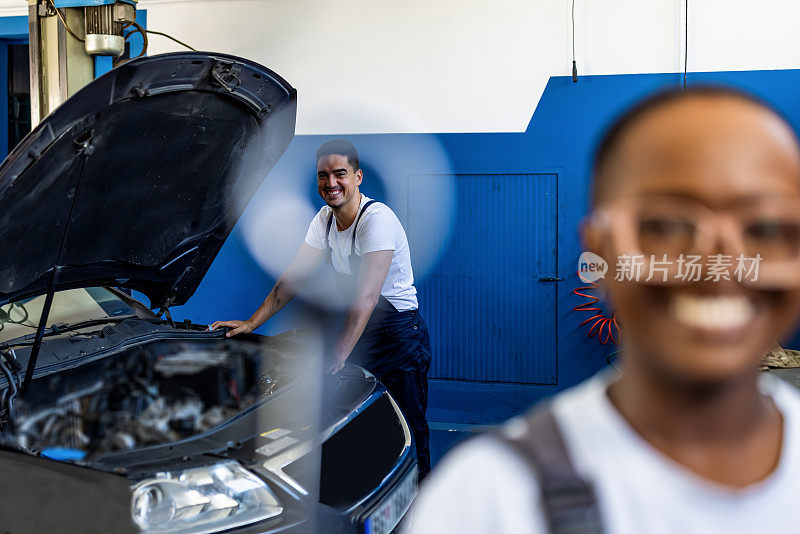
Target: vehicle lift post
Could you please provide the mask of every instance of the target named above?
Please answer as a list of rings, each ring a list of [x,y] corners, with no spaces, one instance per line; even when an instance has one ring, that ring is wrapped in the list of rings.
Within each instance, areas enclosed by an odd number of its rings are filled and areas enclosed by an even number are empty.
[[[124,51],[125,45],[123,30],[135,17],[136,0],[28,0],[29,52],[31,95],[31,123],[33,129],[46,116],[81,88],[94,79],[94,55],[120,56]]]

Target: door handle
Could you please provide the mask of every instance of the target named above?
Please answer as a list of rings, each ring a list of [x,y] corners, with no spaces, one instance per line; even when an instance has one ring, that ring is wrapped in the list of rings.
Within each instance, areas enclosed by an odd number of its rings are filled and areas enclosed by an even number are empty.
[[[541,282],[553,282],[562,281],[565,279],[562,277],[540,277],[538,280]]]

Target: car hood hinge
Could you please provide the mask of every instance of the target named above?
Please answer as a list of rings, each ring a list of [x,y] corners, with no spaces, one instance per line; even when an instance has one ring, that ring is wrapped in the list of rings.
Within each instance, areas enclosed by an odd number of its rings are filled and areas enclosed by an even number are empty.
[[[175,328],[175,324],[172,317],[169,307],[174,299],[174,297],[168,297],[164,303],[160,308],[156,315],[159,319],[163,315],[171,327]]]

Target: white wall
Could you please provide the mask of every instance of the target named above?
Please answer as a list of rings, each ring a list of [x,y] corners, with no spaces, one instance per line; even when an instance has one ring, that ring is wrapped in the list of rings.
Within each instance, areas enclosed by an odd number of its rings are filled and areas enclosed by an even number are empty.
[[[571,70],[570,0],[139,0],[139,8],[147,10],[149,28],[169,33],[197,48],[241,55],[270,67],[290,81],[299,91],[298,133],[473,132],[524,131],[547,81],[551,75],[569,75]],[[576,48],[579,74],[605,74],[683,71],[683,0],[575,0]],[[755,3],[751,0],[696,0],[689,3],[689,71],[722,70],[800,68],[800,1],[782,0]],[[24,0],[0,0],[0,15],[26,14]],[[150,54],[182,49],[162,37],[150,35]]]

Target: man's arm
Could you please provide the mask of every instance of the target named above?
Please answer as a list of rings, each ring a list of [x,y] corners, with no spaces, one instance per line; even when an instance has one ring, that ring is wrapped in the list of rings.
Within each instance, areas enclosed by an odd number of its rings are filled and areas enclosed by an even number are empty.
[[[380,296],[380,292],[388,274],[394,252],[393,250],[383,250],[368,253],[363,255],[357,281],[355,294],[346,314],[343,328],[331,355],[331,360],[327,365],[327,372],[334,374],[339,372],[362,334],[367,323]]]
[[[226,335],[230,337],[238,334],[251,332],[263,324],[288,303],[303,286],[321,261],[323,254],[323,250],[315,248],[304,242],[292,262],[276,283],[264,301],[248,320],[242,321],[238,320],[216,321],[209,328],[213,330],[222,327],[232,328]]]

